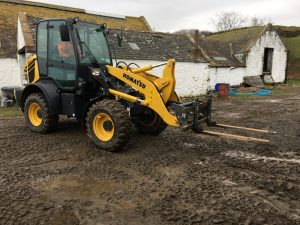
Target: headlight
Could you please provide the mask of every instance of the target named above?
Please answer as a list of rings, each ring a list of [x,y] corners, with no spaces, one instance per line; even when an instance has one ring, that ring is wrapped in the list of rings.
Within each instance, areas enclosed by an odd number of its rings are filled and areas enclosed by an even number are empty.
[[[100,69],[96,68],[92,68],[94,69],[91,69],[91,74],[95,76],[99,76],[100,74]]]

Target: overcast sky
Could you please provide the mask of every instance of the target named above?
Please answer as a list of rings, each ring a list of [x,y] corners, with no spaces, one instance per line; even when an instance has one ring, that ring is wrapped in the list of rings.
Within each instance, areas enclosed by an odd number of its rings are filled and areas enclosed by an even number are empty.
[[[206,1],[196,0],[173,0],[169,1],[157,0],[63,0],[35,0],[38,2],[44,2],[54,4],[64,5],[74,7],[90,10],[123,15],[136,16],[144,15],[152,28],[157,31],[163,31],[165,32],[191,28],[203,30],[214,30],[211,20],[215,15],[223,11],[236,11],[248,17],[256,16],[270,19],[275,24],[300,26],[300,0],[210,0]]]

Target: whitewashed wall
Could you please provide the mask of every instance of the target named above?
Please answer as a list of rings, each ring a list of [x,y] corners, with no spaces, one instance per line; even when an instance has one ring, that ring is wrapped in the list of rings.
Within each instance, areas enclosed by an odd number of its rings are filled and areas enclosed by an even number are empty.
[[[17,58],[19,66],[19,71],[20,71],[19,75],[21,80],[22,86],[24,83],[23,72],[26,61],[27,58],[30,57],[31,54],[25,54],[21,55],[19,54]],[[25,41],[24,36],[21,25],[20,20],[18,17],[17,39],[17,45],[18,51],[24,47],[25,47]]]
[[[0,88],[6,86],[21,86],[21,77],[18,75],[20,74],[18,62],[16,58],[0,58]],[[0,94],[1,96],[1,92]]]
[[[217,83],[227,83],[231,85],[237,85],[243,82],[243,79],[245,75],[246,68],[242,67],[238,67],[240,68],[210,68],[209,71],[209,78],[208,89],[210,90],[214,90]]]
[[[285,78],[286,69],[287,63],[287,51],[281,40],[279,36],[276,32],[272,31],[268,31],[263,34],[251,48],[246,61],[247,67],[246,72],[246,76],[255,76],[262,75],[263,71],[264,51],[265,48],[274,48],[273,58],[272,77],[275,83],[283,82]]]
[[[25,46],[25,42],[23,33],[19,17],[18,19],[17,34],[17,44],[18,50],[24,47]]]
[[[179,96],[195,96],[205,94],[207,90],[208,78],[208,64],[206,63],[179,62],[178,62],[176,62],[175,67],[176,91]],[[127,63],[137,63],[140,67],[148,65],[154,65],[159,64],[165,62],[159,61],[135,60],[121,60],[121,59],[117,61],[123,61]],[[148,71],[151,73],[161,77],[163,73],[164,66]]]

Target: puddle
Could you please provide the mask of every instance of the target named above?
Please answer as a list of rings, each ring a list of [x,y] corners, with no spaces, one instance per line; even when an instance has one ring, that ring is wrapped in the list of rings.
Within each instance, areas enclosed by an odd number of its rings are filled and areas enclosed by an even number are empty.
[[[117,183],[113,181],[102,180],[89,177],[58,177],[48,180],[41,184],[42,189],[48,193],[53,197],[55,196],[59,198],[66,199],[84,199],[93,200],[99,197],[100,194],[105,193],[112,193],[117,191],[121,189],[121,186]]]
[[[268,161],[273,161],[284,162],[300,164],[300,159],[281,158],[275,157],[258,156],[258,155],[248,153],[239,151],[231,151],[227,152],[223,155],[233,158],[240,158],[249,159],[255,161],[259,160]]]
[[[184,175],[185,173],[184,169],[180,167],[173,167],[169,166],[171,167],[162,167],[158,168],[158,171],[164,175],[168,176],[169,177],[178,177]]]
[[[238,184],[232,181],[228,180],[223,180],[222,183],[226,186],[238,186]]]
[[[241,118],[245,116],[241,113],[235,112],[226,112],[226,114],[222,113],[216,113],[223,117],[228,118]]]
[[[282,102],[282,100],[280,99],[273,99],[268,102],[275,103]]]

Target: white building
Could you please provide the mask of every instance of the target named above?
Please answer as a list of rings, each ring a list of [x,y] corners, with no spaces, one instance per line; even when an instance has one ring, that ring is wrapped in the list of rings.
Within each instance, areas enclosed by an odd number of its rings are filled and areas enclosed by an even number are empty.
[[[200,38],[199,46],[204,56],[210,62],[209,77],[209,87],[213,87],[217,83],[228,83],[231,85],[236,85],[243,82],[244,77],[253,76],[260,76],[263,81],[267,83],[283,83],[286,79],[286,73],[288,52],[280,37],[270,24],[266,26],[253,27],[237,29],[229,31],[217,33],[207,37]]]
[[[153,32],[137,32],[127,31],[123,32],[124,38],[122,47],[118,47],[114,35],[119,31],[113,31],[113,35],[109,37],[110,44],[114,46],[118,60],[135,63],[141,66],[152,64],[159,64],[165,61],[169,58],[175,58],[177,62],[175,72],[177,82],[176,89],[177,93],[181,96],[199,95],[204,94],[209,90],[214,90],[216,83],[228,83],[231,85],[237,85],[243,82],[245,77],[256,76],[260,76],[263,81],[267,83],[280,83],[284,82],[286,78],[287,56],[287,50],[281,40],[277,32],[272,29],[272,25],[237,29],[230,31],[217,33],[207,37],[200,37],[196,34],[194,38],[187,38],[187,36],[173,34]],[[163,68],[153,70],[160,75]]]

